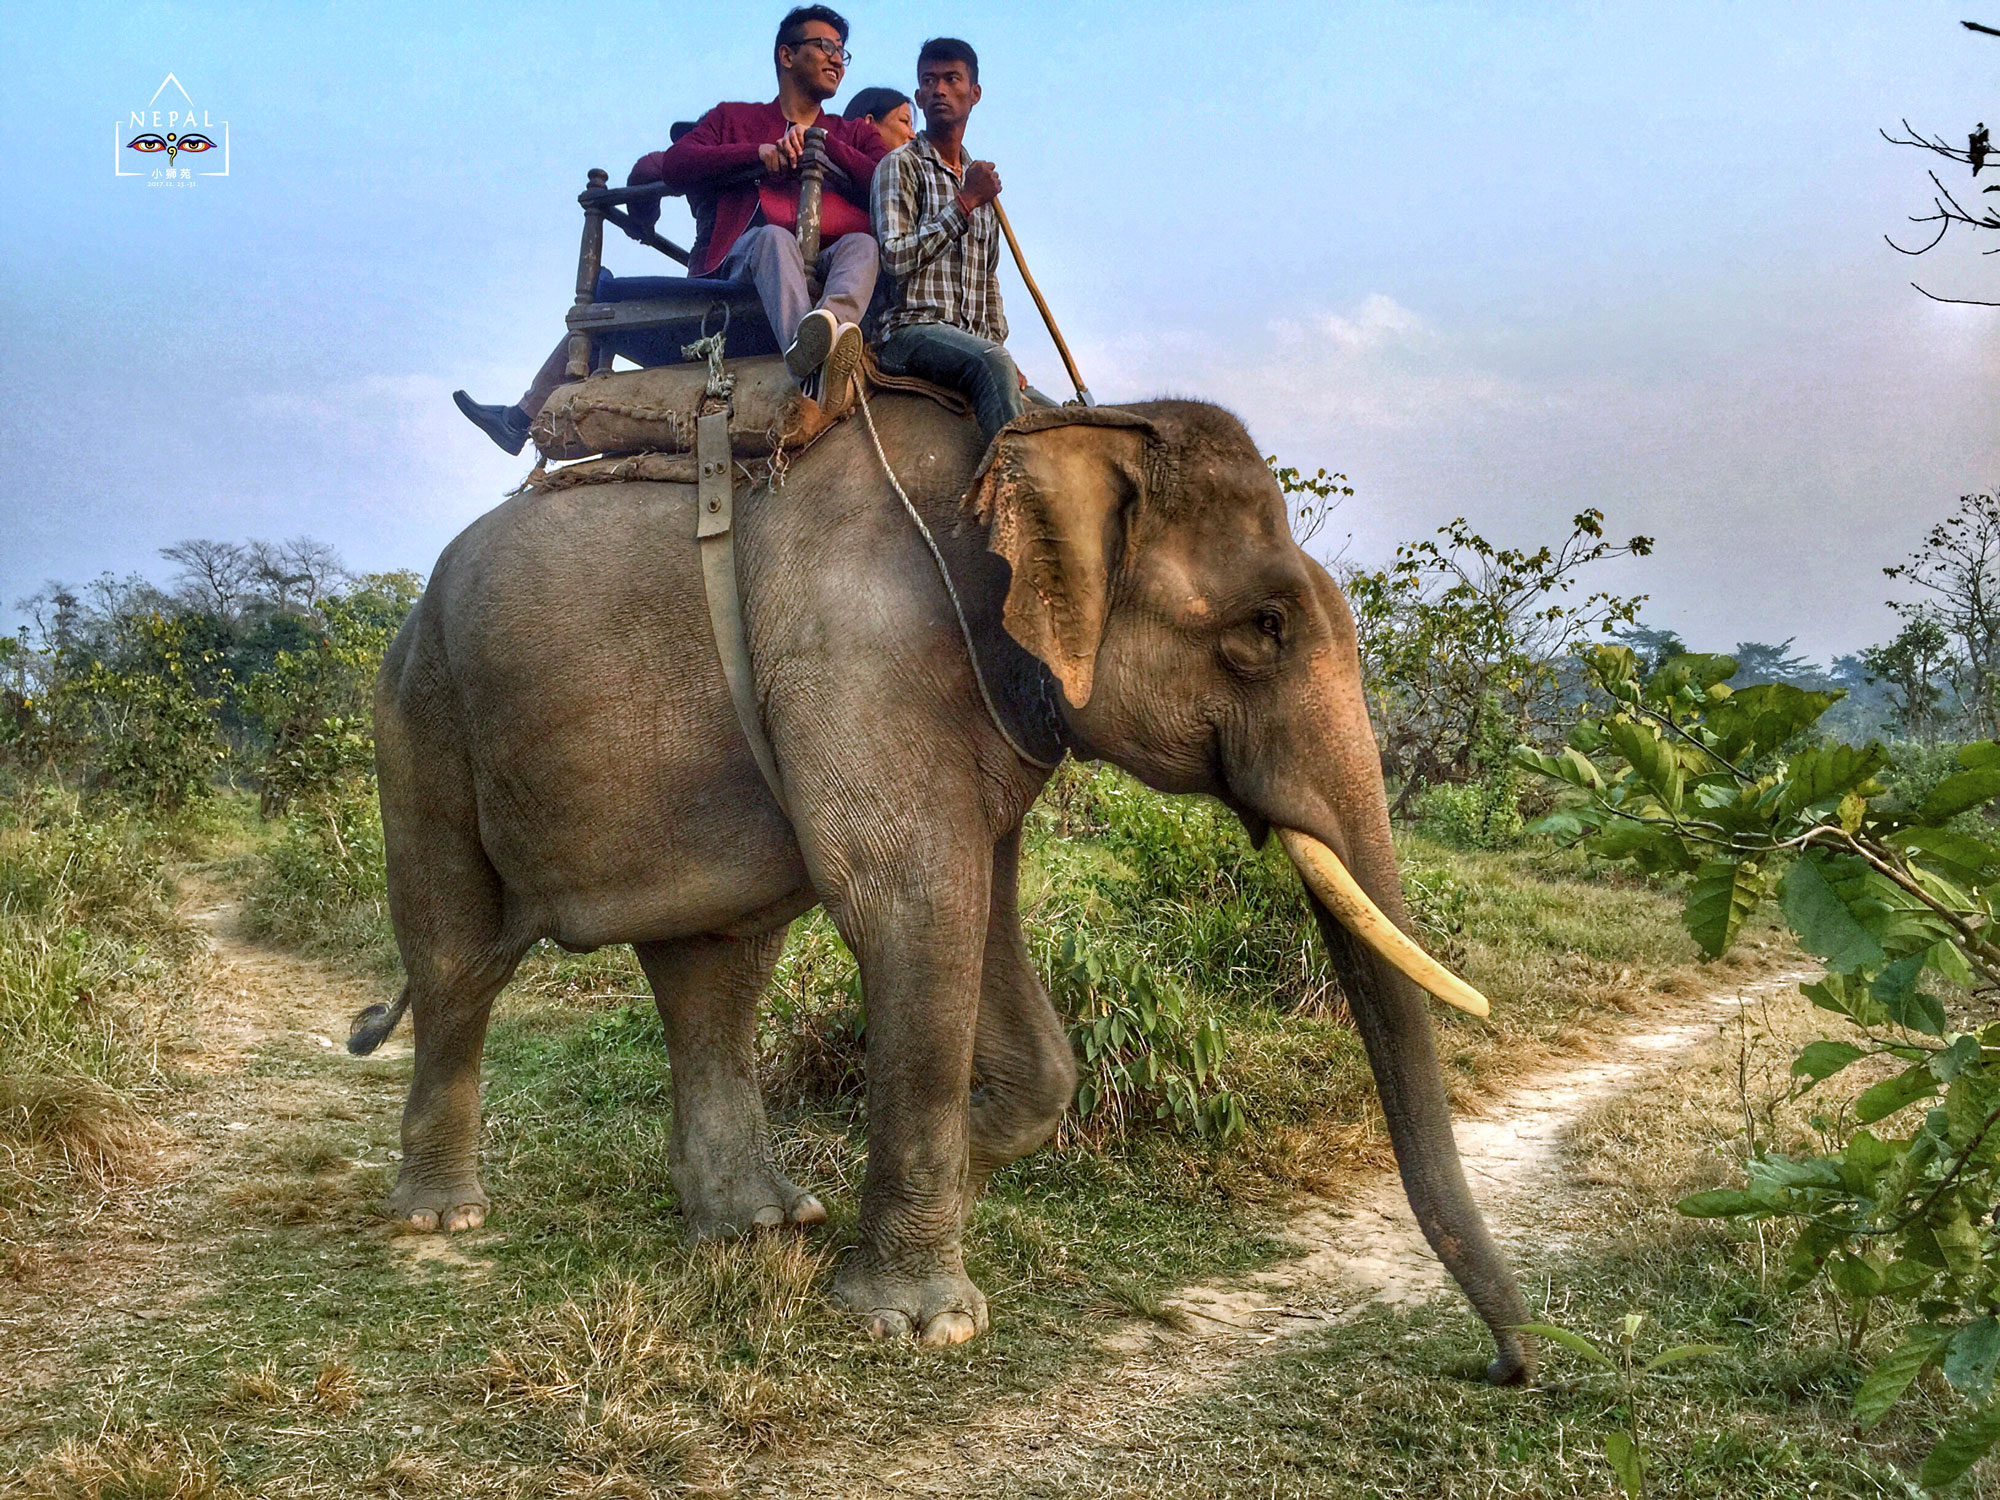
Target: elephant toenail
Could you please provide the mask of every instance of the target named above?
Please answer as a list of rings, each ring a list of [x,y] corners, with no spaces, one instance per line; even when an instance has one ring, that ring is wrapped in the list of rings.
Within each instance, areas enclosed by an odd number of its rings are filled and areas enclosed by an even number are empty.
[[[978,1332],[974,1319],[966,1313],[953,1311],[938,1314],[925,1325],[921,1340],[924,1345],[938,1347],[958,1344],[971,1340]]]
[[[756,1212],[753,1218],[753,1225],[760,1229],[770,1229],[778,1227],[785,1222],[785,1213],[783,1209],[774,1205],[767,1205]]]
[[[453,1212],[447,1224],[447,1231],[457,1232],[479,1228],[483,1224],[484,1210],[477,1205],[462,1205]]]
[[[826,1221],[827,1211],[822,1203],[815,1196],[808,1194],[801,1197],[792,1207],[790,1217],[792,1223],[803,1226],[820,1224]]]
[[[900,1311],[890,1309],[878,1310],[871,1315],[868,1325],[868,1334],[873,1340],[888,1340],[909,1337],[914,1331],[912,1320]]]
[[[408,1222],[412,1228],[421,1232],[435,1231],[438,1226],[438,1216],[435,1211],[427,1209],[419,1209],[409,1213]]]

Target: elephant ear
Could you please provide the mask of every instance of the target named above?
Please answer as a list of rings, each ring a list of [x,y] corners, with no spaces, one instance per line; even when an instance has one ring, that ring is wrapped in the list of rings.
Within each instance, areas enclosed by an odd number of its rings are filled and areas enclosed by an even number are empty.
[[[970,497],[979,519],[989,527],[989,549],[1009,562],[1012,577],[1002,619],[1008,634],[1053,670],[1072,706],[1083,707],[1092,695],[1096,655],[1102,638],[1114,571],[1124,547],[1127,506],[1144,491],[1161,442],[1151,422],[1114,408],[1063,407],[1033,409],[997,434],[974,480]]]

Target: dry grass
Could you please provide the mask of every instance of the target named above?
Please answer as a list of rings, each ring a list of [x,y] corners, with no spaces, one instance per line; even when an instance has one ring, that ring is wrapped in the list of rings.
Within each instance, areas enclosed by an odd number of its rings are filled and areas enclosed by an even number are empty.
[[[565,1450],[579,1458],[673,1467],[720,1428],[744,1452],[760,1451],[840,1407],[839,1397],[809,1356],[817,1342],[850,1334],[828,1310],[821,1287],[829,1253],[796,1236],[760,1236],[737,1245],[696,1247],[681,1264],[644,1278],[610,1276],[523,1321],[469,1378],[485,1405],[537,1417],[558,1427]]]
[[[0,1490],[0,1495],[52,1500],[227,1500],[241,1493],[223,1484],[219,1454],[180,1433],[106,1434],[90,1439],[65,1439]]]
[[[87,1074],[54,1075],[27,1073],[0,1077],[0,1207],[31,1196],[33,1184],[55,1174],[93,1192],[107,1192],[134,1179],[146,1149],[160,1133],[124,1093]]]

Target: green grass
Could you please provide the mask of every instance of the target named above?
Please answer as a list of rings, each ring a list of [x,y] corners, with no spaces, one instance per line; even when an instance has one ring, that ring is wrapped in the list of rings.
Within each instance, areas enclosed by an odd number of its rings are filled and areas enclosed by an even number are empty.
[[[405,1059],[348,1060],[292,1036],[269,1040],[248,1061],[244,1087],[278,1084],[327,1107],[231,1137],[205,1166],[218,1190],[175,1234],[197,1256],[186,1305],[165,1318],[93,1324],[77,1335],[25,1428],[0,1406],[0,1462],[39,1466],[26,1493],[321,1494],[333,1474],[344,1492],[636,1494],[724,1484],[735,1469],[848,1438],[875,1445],[960,1428],[994,1403],[1083,1389],[1115,1360],[1087,1336],[1124,1317],[1171,1331],[1164,1296],[1185,1283],[1271,1263],[1268,1209],[1296,1189],[1325,1189],[1387,1159],[1365,1061],[1321,965],[1290,873],[1211,807],[1165,804],[1111,775],[1072,776],[1031,825],[1025,882],[1035,943],[1044,954],[1064,931],[1170,977],[1231,1039],[1225,1075],[1251,1124],[1228,1148],[1152,1127],[1038,1153],[996,1177],[967,1234],[968,1268],[992,1300],[994,1333],[958,1351],[864,1344],[826,1295],[837,1258],[852,1238],[865,1139],[853,964],[822,916],[801,919],[774,986],[759,1040],[784,1169],[826,1198],[834,1216],[823,1233],[720,1248],[685,1243],[667,1167],[671,1081],[650,1000],[629,950],[534,953],[500,1003],[488,1048],[484,1166],[496,1213],[489,1228],[448,1242],[404,1235],[371,1212],[391,1180]],[[1594,1493],[1604,1485],[1586,1451],[1603,1402],[1584,1390],[1526,1397],[1485,1391],[1462,1377],[1484,1359],[1484,1335],[1457,1302],[1412,1315],[1372,1316],[1294,1352],[1252,1363],[1221,1392],[1149,1406],[1146,1429],[1172,1435],[1159,1464],[1111,1455],[1089,1473],[1052,1466],[1043,1493],[1244,1493],[1405,1493],[1481,1493],[1478,1464],[1510,1464],[1510,1494]],[[1482,1094],[1663,988],[1687,983],[1693,953],[1669,900],[1550,850],[1465,855],[1409,838],[1402,849],[1432,945],[1454,953],[1496,1002],[1491,1025],[1436,1013],[1448,1078],[1461,1098]],[[268,933],[375,972],[386,963],[378,896],[319,829],[295,822],[232,855]],[[1677,1262],[1600,1256],[1555,1271],[1573,1291],[1551,1316],[1602,1322],[1653,1294],[1660,1315],[1702,1329],[1740,1304],[1741,1251],[1720,1241],[1674,1242]],[[1754,1372],[1778,1437],[1827,1430],[1808,1381],[1852,1379],[1803,1357],[1790,1387],[1763,1360],[1687,1378],[1718,1383],[1689,1410],[1742,1425],[1757,1408],[1723,1396]]]

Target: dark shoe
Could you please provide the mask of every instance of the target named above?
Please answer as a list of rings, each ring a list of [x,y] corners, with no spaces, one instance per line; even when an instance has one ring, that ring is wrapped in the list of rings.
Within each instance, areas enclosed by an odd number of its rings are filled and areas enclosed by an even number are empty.
[[[518,405],[484,405],[473,402],[464,390],[453,392],[453,400],[462,413],[509,455],[519,455],[529,435],[529,417]]]
[[[864,350],[864,339],[859,326],[849,323],[839,327],[825,362],[817,402],[828,419],[836,419],[845,414],[852,402],[853,383],[857,378]]]
[[[786,363],[795,380],[803,383],[807,377],[820,369],[835,341],[837,323],[832,313],[824,309],[815,309],[802,318],[792,344],[785,352]]]

